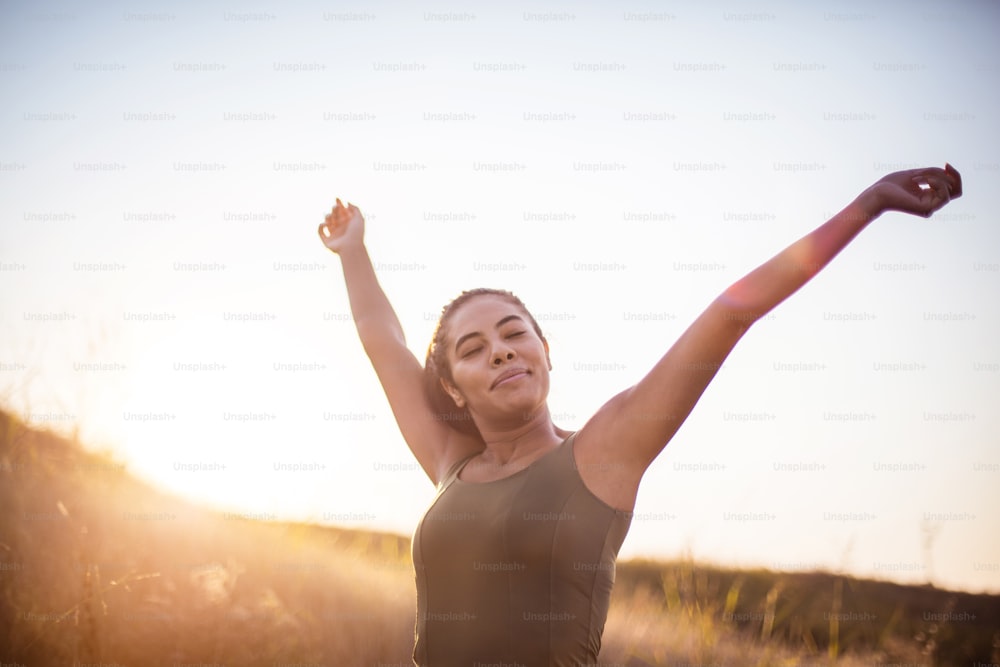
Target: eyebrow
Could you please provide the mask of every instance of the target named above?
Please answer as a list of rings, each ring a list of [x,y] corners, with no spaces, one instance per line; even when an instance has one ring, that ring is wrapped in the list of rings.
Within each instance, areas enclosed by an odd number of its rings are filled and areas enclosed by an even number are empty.
[[[462,344],[468,339],[483,335],[478,330],[461,336],[456,342],[454,348],[457,351]],[[500,319],[495,325],[495,329],[498,329],[508,322],[514,320],[520,320],[523,324],[524,320],[519,315],[513,314]]]

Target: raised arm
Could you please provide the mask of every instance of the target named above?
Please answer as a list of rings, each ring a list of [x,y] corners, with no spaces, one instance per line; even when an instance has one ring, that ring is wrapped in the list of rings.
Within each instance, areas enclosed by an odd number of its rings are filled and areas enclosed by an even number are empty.
[[[603,499],[622,508],[631,505],[641,475],[681,426],[734,346],[753,323],[799,289],[834,258],[861,230],[885,211],[893,210],[928,216],[962,193],[959,173],[948,165],[943,169],[934,168],[896,172],[877,181],[837,215],[731,285],[707,307],[644,378],[606,403],[582,429],[577,441],[582,476],[594,490],[604,489]]]
[[[834,217],[729,287],[720,297],[735,319],[748,324],[760,318],[800,288],[823,268],[871,222],[885,211],[894,210],[928,217],[952,199],[961,195],[961,180],[957,171],[947,164],[945,169],[930,168],[895,172],[879,180]]]
[[[352,204],[345,207],[338,198],[337,204],[319,227],[319,234],[325,245],[340,256],[352,313],[361,342],[378,376],[401,432],[414,455],[432,482],[436,483],[453,460],[457,460],[470,445],[463,436],[436,417],[423,389],[423,367],[407,346],[401,324],[379,283],[363,240],[364,220],[358,208]]]

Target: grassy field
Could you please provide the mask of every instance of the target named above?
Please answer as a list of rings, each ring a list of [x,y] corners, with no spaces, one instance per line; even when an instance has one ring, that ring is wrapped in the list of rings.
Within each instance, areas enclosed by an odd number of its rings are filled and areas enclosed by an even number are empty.
[[[160,493],[137,481],[119,464],[51,434],[26,428],[9,414],[0,411],[0,665],[203,665],[368,665],[373,667],[411,665],[415,601],[407,537],[310,525],[259,522],[237,515],[213,512]],[[660,665],[709,667],[726,665],[955,666],[977,667],[1000,664],[1000,596],[976,595],[814,573],[785,573],[715,569],[688,562],[621,562],[600,660],[601,667]]]

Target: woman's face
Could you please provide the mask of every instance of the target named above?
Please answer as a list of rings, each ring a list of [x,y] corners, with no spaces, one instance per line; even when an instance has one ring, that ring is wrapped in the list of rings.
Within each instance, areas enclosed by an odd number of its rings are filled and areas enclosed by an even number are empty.
[[[466,302],[449,318],[446,342],[453,383],[443,382],[445,388],[460,407],[467,407],[478,423],[510,422],[511,427],[528,420],[544,407],[548,395],[550,365],[547,343],[537,335],[527,314],[518,306],[499,296],[483,295]]]

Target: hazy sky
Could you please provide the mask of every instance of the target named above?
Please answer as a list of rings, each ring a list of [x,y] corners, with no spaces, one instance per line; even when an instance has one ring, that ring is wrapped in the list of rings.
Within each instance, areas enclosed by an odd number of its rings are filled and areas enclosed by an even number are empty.
[[[648,555],[797,570],[818,567],[860,575],[1000,592],[1000,230],[1000,139],[998,101],[1000,10],[994,2],[658,3],[477,4],[277,3],[50,4],[4,3],[0,31],[0,388],[3,403],[43,426],[73,428],[147,480],[230,512],[411,533],[434,491],[404,445],[351,324],[339,260],[321,245],[315,230],[337,195],[359,205],[366,217],[368,248],[415,352],[422,359],[440,308],[464,288],[505,287],[520,295],[548,333],[554,366],[550,406],[559,427],[578,429],[605,400],[639,379],[719,291],[833,214],[886,172],[950,162],[963,173],[966,194],[928,221],[891,213],[876,221],[817,278],[746,335],[682,429],[646,475],[622,557]]]

